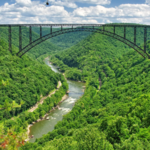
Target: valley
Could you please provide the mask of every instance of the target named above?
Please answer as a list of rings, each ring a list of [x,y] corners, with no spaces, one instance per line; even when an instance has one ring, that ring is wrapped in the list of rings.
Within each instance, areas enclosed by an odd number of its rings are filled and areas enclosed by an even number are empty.
[[[133,149],[146,150],[150,149],[150,121],[149,123],[150,114],[149,110],[150,104],[150,60],[144,58],[134,50],[117,40],[97,33],[88,34],[78,33],[74,34],[69,34],[70,39],[68,42],[63,35],[57,38],[47,41],[38,51],[38,48],[20,58],[11,54],[7,50],[7,42],[6,38],[0,40],[0,66],[1,70],[0,75],[0,79],[7,81],[8,79],[9,84],[5,86],[1,85],[0,94],[1,99],[0,104],[2,109],[0,112],[0,126],[2,126],[0,136],[4,136],[5,130],[5,137],[1,143],[5,142],[9,136],[9,131],[15,134],[18,143],[14,143],[10,140],[10,148],[19,144],[20,150],[71,150],[84,150],[88,149],[93,150],[116,150]],[[62,115],[60,121],[53,125],[47,134],[47,132],[30,142],[20,144],[26,137],[25,133],[28,125],[42,117],[59,103],[68,90],[75,93],[75,89],[70,90],[69,84],[65,77],[73,83],[75,82],[82,86],[78,89],[82,90],[83,83],[86,88],[83,95],[77,100],[68,113],[58,112]],[[59,89],[50,97],[45,98],[42,104],[39,104],[38,108],[32,112],[27,111],[42,99],[41,98],[56,90],[59,80],[62,84]],[[56,73],[42,61],[49,56],[49,61],[58,66],[61,73]],[[137,35],[139,45],[143,46],[141,42],[140,30]],[[12,103],[14,101],[22,107],[13,107]],[[147,41],[148,52],[150,52],[150,41]],[[18,50],[17,45],[13,45],[14,52]],[[39,34],[36,28],[34,32],[35,37]],[[79,36],[83,35],[78,41],[74,40]],[[121,33],[121,29],[117,29],[118,34]],[[40,126],[36,130],[30,133],[33,135]],[[74,44],[68,44],[72,40]],[[10,120],[12,116],[15,120]],[[133,36],[127,37],[133,39]],[[69,103],[71,99],[66,100]],[[49,128],[49,124],[45,129]],[[21,134],[22,139],[19,139]],[[47,120],[42,121],[46,122]]]

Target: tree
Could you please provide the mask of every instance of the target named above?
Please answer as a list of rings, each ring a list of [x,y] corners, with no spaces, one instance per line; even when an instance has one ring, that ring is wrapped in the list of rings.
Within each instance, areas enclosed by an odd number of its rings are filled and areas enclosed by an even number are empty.
[[[19,111],[20,111],[22,106],[25,102],[22,100],[20,100],[20,104]]]
[[[15,110],[16,108],[20,108],[21,106],[22,105],[18,105],[15,101],[12,101],[11,108],[11,109],[13,112],[13,116],[14,118]]]
[[[0,105],[0,109],[5,109],[6,117],[8,120],[8,112],[11,111],[11,104],[7,101],[9,100],[5,100],[3,107],[2,105]]]
[[[25,145],[24,144],[24,142],[27,137],[26,131],[22,129],[20,133],[16,133],[14,130],[14,128],[8,129],[7,130],[5,133],[4,126],[3,124],[0,124],[0,149],[3,148],[1,149],[13,150],[17,150],[19,146]]]
[[[105,149],[113,150],[113,146],[106,140],[106,138],[105,134],[101,132],[101,134],[97,128],[90,127],[92,128],[84,128],[80,130],[76,130],[74,136],[74,138],[77,142],[77,146],[79,150],[86,150],[84,149],[93,150],[107,150]]]
[[[8,80],[6,81],[2,80],[1,78],[0,80],[0,87],[5,86],[9,84]]]

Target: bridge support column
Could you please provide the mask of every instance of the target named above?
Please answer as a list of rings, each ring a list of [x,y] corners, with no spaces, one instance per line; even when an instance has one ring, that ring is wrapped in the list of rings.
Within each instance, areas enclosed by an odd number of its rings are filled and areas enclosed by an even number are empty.
[[[40,38],[42,38],[42,26],[40,26]]]
[[[103,31],[105,31],[105,26],[103,26]]]
[[[29,43],[32,43],[32,27],[30,25],[29,30]]]
[[[50,28],[50,32],[52,35],[52,25]]]
[[[115,33],[115,25],[114,27],[114,35]]]
[[[11,44],[12,46],[11,33],[11,25],[9,25],[8,29],[9,35],[8,39],[9,37],[9,50],[12,54],[12,49]]]
[[[134,27],[134,44],[136,44],[136,27]]]
[[[148,29],[150,26],[144,25],[119,25],[115,24],[110,25],[100,24],[67,24],[69,25],[63,24],[47,24],[46,26],[50,27],[49,28],[50,33],[49,33],[46,35],[42,36],[42,28],[46,25],[38,24],[27,24],[23,25],[19,24],[21,25],[14,25],[16,26],[17,26],[17,30],[19,27],[19,52],[16,54],[21,57],[22,56],[32,48],[44,41],[50,38],[61,34],[69,32],[72,30],[73,32],[78,31],[76,32],[80,31],[85,30],[85,31],[98,32],[105,35],[112,37],[130,46],[145,58],[150,58],[150,56],[146,51],[146,43],[148,36],[148,32],[147,34]],[[137,28],[142,28],[144,32],[143,43],[144,41],[144,46],[141,48],[140,46],[136,45],[137,41],[136,40],[136,33],[138,32]],[[29,28],[29,37],[28,35],[29,40],[29,44],[25,46],[22,43],[23,36],[22,33],[23,33],[22,26],[28,26]],[[36,27],[40,28],[40,38],[39,38],[35,40],[32,37],[32,26],[38,26]],[[11,38],[12,34],[11,32],[12,28],[11,28],[13,25],[0,25],[1,26],[6,26],[9,34],[8,36],[9,44],[9,50],[12,51],[12,40]],[[133,33],[132,32],[134,39],[131,40],[127,39],[128,34],[127,32],[128,28],[131,28]],[[124,35],[118,35],[118,28],[120,28],[121,26],[122,32],[124,29]],[[56,31],[55,31],[51,28],[54,26],[60,27],[60,32]],[[69,28],[68,28],[64,26],[69,26]],[[97,28],[98,26],[98,30]]]
[[[147,35],[147,27],[145,27],[144,30],[144,51],[146,54],[146,47]]]
[[[21,26],[19,26],[19,51],[23,50],[22,49],[22,33]]]
[[[126,39],[126,26],[124,26],[124,39]]]

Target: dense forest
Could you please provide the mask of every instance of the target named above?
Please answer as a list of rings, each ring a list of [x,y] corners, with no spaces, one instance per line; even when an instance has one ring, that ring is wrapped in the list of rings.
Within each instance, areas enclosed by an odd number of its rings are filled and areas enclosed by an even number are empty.
[[[56,106],[68,89],[68,86],[65,79],[63,75],[54,73],[46,64],[42,64],[28,56],[24,56],[21,58],[11,54],[8,50],[8,43],[1,39],[0,42],[0,100],[0,125],[2,130],[0,134],[0,137],[5,137],[0,140],[0,144],[12,143],[12,137],[10,137],[9,132],[13,132],[14,136],[21,134],[20,137],[23,137],[25,135],[27,126],[38,119],[44,116],[48,112],[52,109],[52,107]],[[38,102],[39,102],[42,97],[47,95],[56,89],[59,81],[61,81],[62,85],[59,90],[53,96],[46,98],[43,104],[38,105],[38,108],[33,113],[28,111],[29,107],[30,108]],[[9,144],[11,150],[15,148],[13,146],[17,143]],[[13,45],[13,52],[17,52],[17,48]],[[4,136],[3,134],[7,134]]]
[[[29,57],[36,58],[36,59],[44,55],[43,60],[44,58],[44,57],[52,54],[57,53],[57,51],[60,51],[70,47],[76,44],[80,41],[92,33],[88,32],[83,32],[85,33],[79,32],[73,32],[75,33],[71,33],[63,34],[59,36],[49,39],[48,40],[43,42],[30,50],[27,54]],[[12,33],[11,31],[12,37],[12,43],[15,47],[19,47],[19,28],[17,27],[12,27]],[[22,27],[22,45],[23,47],[29,44],[29,28],[27,27]],[[8,42],[8,27],[0,27],[0,38],[7,42]],[[32,27],[32,41],[36,40],[36,39],[40,38],[40,27]],[[43,36],[50,33],[50,28],[44,27],[42,29],[42,34]],[[54,28],[53,27],[52,32],[54,32],[61,29],[59,28]],[[14,51],[13,53],[15,53]],[[42,62],[41,60],[40,62]]]
[[[50,61],[54,64],[58,65],[67,78],[69,79],[86,82],[86,89],[84,95],[75,104],[74,108],[68,114],[64,115],[63,120],[58,123],[53,131],[36,140],[34,143],[27,143],[19,148],[22,150],[81,150],[128,150],[146,150],[150,149],[150,125],[149,118],[150,114],[149,110],[150,104],[149,99],[150,101],[150,74],[150,61],[142,57],[135,51],[124,44],[112,38],[97,33],[93,33],[75,45],[65,46],[66,50],[60,49],[60,52],[55,53],[50,57]],[[52,107],[58,103],[68,88],[65,80],[63,76],[52,72],[49,68],[27,56],[23,56],[21,59],[15,56],[12,56],[7,50],[6,43],[1,40],[1,67],[3,71],[0,75],[1,81],[8,81],[8,85],[2,86],[0,90],[3,99],[2,104],[3,106],[6,101],[4,100],[7,99],[11,102],[15,101],[19,106],[21,98],[25,103],[21,108],[23,112],[24,105],[30,103],[27,100],[29,96],[38,95],[35,99],[35,103],[40,94],[47,94],[56,87],[59,80],[64,84],[56,94],[54,96],[45,100],[42,106],[40,106],[34,113],[22,112],[20,116],[14,120],[6,120],[5,125],[8,129],[16,125],[13,124],[21,125],[25,129],[27,125],[49,111]],[[18,100],[18,96],[14,97],[15,93],[13,89],[19,92],[24,82],[28,88],[25,88],[27,92],[27,99],[23,99],[25,95],[17,94],[21,96]],[[142,41],[143,37],[139,35],[144,32],[141,30],[138,34],[138,45],[143,46]],[[61,47],[61,37],[57,38],[59,44],[53,45],[56,46]],[[7,111],[8,117],[14,114],[13,111]],[[148,40],[147,46],[149,52],[150,43]],[[122,34],[122,30],[118,29],[118,34]],[[132,33],[128,38],[133,39]],[[24,131],[19,128],[21,130],[15,132],[19,133]],[[38,81],[40,89],[36,86]],[[41,49],[42,59],[44,55]],[[13,68],[15,74],[11,73]],[[17,116],[17,111],[14,112]],[[34,104],[29,100],[32,105]],[[24,76],[26,73],[26,79]]]
[[[55,65],[59,66],[62,72],[65,72],[65,74],[68,79],[85,81],[89,75],[93,78],[95,77],[93,76],[97,76],[97,71],[99,66],[104,62],[106,62],[112,60],[112,61],[116,58],[120,57],[125,53],[134,51],[133,49],[129,48],[129,46],[111,37],[105,36],[98,33],[93,33],[93,34],[89,36],[85,39],[83,40],[79,43],[70,48],[60,52],[54,55],[52,55],[50,61],[52,61]],[[143,29],[139,27],[137,34],[137,45],[141,45],[142,48],[143,46]],[[134,40],[133,35],[133,29],[131,28],[127,28],[127,39],[132,41]],[[123,35],[123,28],[121,27],[117,27],[116,30],[116,34],[124,36]],[[106,27],[105,30],[111,30],[112,28],[110,27]],[[149,44],[147,44],[147,50],[149,50]],[[148,37],[150,37],[150,33],[148,31]],[[114,73],[112,72],[111,76]],[[103,73],[101,72],[101,74],[105,74]]]
[[[135,149],[150,149],[149,126],[149,101],[150,97],[149,92],[150,78],[149,73],[150,61],[145,59],[132,49],[118,41],[102,35],[94,34],[88,37],[76,45],[51,57],[50,61],[59,66],[62,72],[65,72],[66,77],[70,78],[70,79],[86,81],[86,89],[82,98],[77,101],[72,111],[64,116],[63,120],[58,123],[53,131],[45,135],[41,138],[37,139],[35,143],[29,143],[22,147],[21,150],[30,149],[52,149],[57,150],[61,149],[65,150],[74,149],[105,149],[114,150]],[[147,42],[147,47],[149,47],[149,42]],[[101,40],[101,43],[97,42]]]
[[[46,54],[44,53],[49,53],[53,52],[57,50],[60,50],[60,48],[56,46],[49,42],[46,41],[42,43],[41,44],[36,46],[37,47],[31,48],[33,49],[26,54],[30,54],[28,56],[32,57],[33,58],[37,58],[41,55]],[[17,27],[12,27],[12,33],[11,31],[12,37],[12,43],[15,47],[19,48],[19,28]],[[29,28],[27,27],[22,27],[22,45],[23,47],[27,45],[28,43],[29,45]],[[8,42],[8,28],[6,27],[0,27],[1,39],[2,39],[7,42]],[[33,32],[32,33],[32,40],[35,40],[39,38],[40,37],[37,33]],[[16,53],[15,51],[12,53]],[[52,48],[49,48],[50,47]]]
[[[16,56],[12,56],[6,48],[6,43],[2,41],[0,41],[1,46],[0,49],[0,56],[1,54],[0,61],[0,70],[1,70],[0,74],[0,78],[4,80],[4,81],[8,80],[9,82],[9,86],[5,86],[1,88],[0,93],[1,100],[0,103],[2,105],[4,104],[6,99],[10,102],[15,99],[15,102],[19,104],[22,99],[25,103],[22,106],[20,110],[18,110],[18,113],[22,112],[22,111],[27,109],[32,106],[38,101],[40,100],[40,96],[42,95],[46,95],[55,88],[56,88],[57,84],[57,83],[60,79],[60,75],[57,74],[52,71],[48,66],[44,65],[42,65],[36,61],[33,60],[25,56],[20,59],[20,58]],[[0,119],[4,119],[2,118],[7,116],[1,111]],[[9,113],[8,116],[12,116]],[[17,110],[16,113],[17,115]]]

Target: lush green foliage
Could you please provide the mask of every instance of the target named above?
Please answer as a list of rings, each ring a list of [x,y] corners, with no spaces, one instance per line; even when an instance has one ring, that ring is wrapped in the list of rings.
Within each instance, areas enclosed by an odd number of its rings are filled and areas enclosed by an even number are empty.
[[[7,99],[10,104],[13,100],[14,101],[19,104],[20,104],[21,100],[25,102],[22,106],[20,110],[20,108],[16,108],[15,114],[17,115],[19,113],[29,108],[35,104],[36,102],[40,100],[41,95],[45,96],[46,95],[51,91],[56,88],[58,82],[61,78],[62,77],[58,74],[54,73],[48,66],[40,64],[39,62],[35,61],[30,58],[26,56],[24,56],[20,58],[16,56],[12,56],[6,48],[5,46],[6,44],[5,42],[1,40],[0,43],[0,78],[4,80],[4,81],[8,80],[10,85],[1,87],[0,92],[1,101],[0,99],[0,105],[4,105],[5,100]],[[5,117],[10,117],[13,115],[12,111],[6,115],[5,115],[5,111],[1,110],[0,113],[0,120],[1,120]]]
[[[42,42],[40,45],[38,45],[33,48],[27,53],[30,57],[35,58],[37,58],[47,53],[51,54],[53,51],[53,53],[58,50],[60,50],[60,48],[51,43],[47,41]],[[12,33],[11,31],[12,37],[12,43],[14,46],[19,48],[19,28],[17,27],[12,27]],[[29,44],[29,28],[25,27],[22,27],[22,47],[27,46],[25,45]],[[1,36],[0,38],[6,41],[7,43],[8,41],[8,28],[6,27],[1,27],[0,30]],[[32,40],[35,40],[39,38],[40,36],[40,35],[32,31]],[[13,50],[14,55],[17,52]]]
[[[81,73],[81,80],[86,80],[86,89],[83,96],[75,105],[71,112],[65,115],[62,121],[59,122],[55,127],[55,129],[37,140],[34,144],[30,143],[27,144],[21,148],[22,150],[29,149],[50,149],[59,150],[61,149],[66,150],[73,149],[77,150],[88,149],[121,150],[128,149],[141,150],[145,149],[146,150],[150,149],[150,121],[149,123],[150,91],[150,61],[145,59],[136,52],[131,49],[122,48],[117,56],[117,47],[115,49],[108,39],[109,43],[104,45],[102,43],[102,48],[98,47],[97,49],[91,40],[101,38],[96,34],[88,38],[90,42],[83,41],[76,46],[66,51],[51,58],[52,61],[59,66],[62,71],[71,78],[78,77],[75,79],[79,80],[79,75],[74,75],[75,73],[79,74],[84,71],[85,74]],[[98,88],[98,82],[101,81],[102,83],[100,90]],[[123,44],[119,43],[118,46],[119,49]],[[129,51],[127,53],[123,54],[125,51]],[[105,37],[103,37],[103,41],[105,41]],[[148,41],[147,47],[149,47],[149,43]],[[86,47],[83,51],[83,47]],[[110,49],[113,47],[113,51]]]
[[[0,133],[0,149],[15,149],[23,144],[25,139],[27,137],[25,132],[28,125],[34,121],[42,117],[61,101],[62,97],[66,92],[68,90],[68,86],[65,79],[63,75],[54,73],[47,65],[42,64],[37,61],[32,59],[27,56],[23,56],[21,59],[16,56],[12,56],[8,50],[7,43],[0,39],[0,63],[1,61],[0,68],[1,69],[0,76],[0,98],[1,96],[0,103],[0,124],[1,128]],[[61,81],[62,85],[59,89],[55,94],[45,100],[43,104],[39,104],[37,109],[33,112],[24,111],[29,108],[35,104],[40,100],[42,95],[44,96],[49,94],[52,91],[57,88],[58,81]],[[17,51],[13,45],[13,51]],[[19,115],[16,117],[13,115]],[[9,118],[13,116],[10,120]]]
[[[74,45],[92,33],[88,32],[72,32],[74,33],[70,33],[59,35],[61,36],[54,37],[43,42],[39,45],[38,45],[33,48],[27,53],[30,57],[34,58],[38,58],[42,56],[43,60],[46,56],[53,54],[58,51],[63,50],[70,47]],[[19,28],[17,27],[12,27],[12,33],[11,31],[12,37],[12,44],[17,47],[19,47]],[[29,28],[27,27],[22,27],[22,45],[23,47],[29,44]],[[0,27],[0,31],[1,35],[0,38],[8,42],[8,28],[6,27]],[[40,28],[38,27],[32,27],[32,42],[40,37]],[[43,27],[42,30],[42,34],[43,36],[50,33],[50,28]],[[59,28],[53,28],[53,32],[54,32],[61,29]],[[12,53],[16,53],[16,50],[15,52]]]
[[[58,122],[53,131],[45,135],[41,138],[37,139],[35,143],[27,143],[19,149],[23,150],[71,150],[69,149],[78,150],[92,149],[105,150],[107,149],[112,150],[123,150],[128,149],[141,150],[145,149],[146,150],[150,149],[150,113],[149,109],[150,105],[150,60],[145,60],[136,52],[131,49],[127,46],[111,38],[97,34],[93,34],[69,49],[58,54],[51,58],[51,61],[59,66],[62,71],[65,72],[66,77],[75,80],[79,80],[86,81],[86,89],[82,98],[77,101],[72,111],[65,115],[62,121]],[[51,98],[47,98],[42,105],[39,105],[38,109],[32,113],[25,112],[20,115],[20,117],[15,120],[9,120],[4,124],[8,127],[11,127],[15,125],[26,128],[28,124],[36,120],[41,117],[60,101],[66,90],[68,88],[64,79],[61,75],[56,75],[50,71],[51,74],[46,74],[48,68],[42,65],[42,67],[36,62],[24,56],[22,59],[16,57],[12,57],[9,53],[4,52],[4,48],[5,43],[1,42],[2,47],[0,52],[6,54],[0,57],[9,69],[5,70],[1,67],[6,74],[0,74],[0,76],[5,82],[8,78],[9,83],[8,87],[2,87],[2,91],[6,90],[10,86],[16,85],[20,88],[22,79],[18,78],[23,76],[21,72],[26,73],[25,83],[28,84],[33,88],[30,82],[33,84],[37,82],[43,81],[43,72],[53,86],[53,90],[55,88],[58,80],[62,81],[63,85],[60,89],[60,91],[55,93]],[[35,93],[39,96],[44,92],[47,94],[43,89],[48,87],[46,78],[45,83],[39,84],[44,86]],[[36,82],[32,82],[31,78],[35,78],[31,73],[43,69],[42,74],[38,73],[36,74]],[[8,74],[12,67],[14,72],[15,69],[20,73],[13,76],[8,75]],[[142,45],[142,35],[140,39],[141,32],[138,32],[138,45]],[[150,48],[150,43],[147,41],[147,48]],[[118,29],[118,34],[122,34],[121,29]],[[7,95],[6,99],[12,101]],[[5,60],[11,60],[12,64]],[[133,36],[129,36],[130,37],[133,41]],[[32,91],[30,96],[34,95]],[[15,130],[21,130],[19,127]],[[39,75],[42,78],[38,78]],[[27,103],[25,99],[25,104]]]
[[[26,135],[25,130],[22,129],[22,132],[18,133],[17,131],[16,133],[14,128],[5,130],[4,125],[1,124],[0,127],[0,150],[6,149],[9,150],[15,150],[22,145],[26,144],[25,143],[24,141],[27,137],[27,133]]]
[[[55,92],[56,93],[51,96],[52,97],[48,97],[44,100],[43,104],[39,104],[37,109],[34,110],[36,111],[30,112],[26,111],[21,113],[19,116],[20,117],[15,117],[12,121],[11,119],[6,121],[5,124],[5,128],[13,128],[15,125],[16,130],[19,132],[21,126],[24,129],[26,129],[28,124],[32,124],[31,123],[36,121],[40,118],[41,118],[47,113],[60,102],[62,98],[65,94],[68,89],[68,86],[63,76],[62,78],[61,78],[62,84],[62,85],[59,89],[59,90]]]
[[[61,52],[52,57],[51,58],[50,60],[55,64],[59,66],[62,71],[65,71],[65,75],[70,79],[79,80],[85,81],[90,74],[92,78],[97,77],[97,69],[104,60],[109,60],[120,56],[124,53],[128,52],[129,51],[128,46],[114,39],[97,33],[97,34],[92,35],[71,48],[66,50],[65,52]],[[77,69],[72,68],[68,68],[68,66],[71,67],[76,67]],[[79,71],[76,70],[79,69]],[[94,71],[94,75],[93,73]]]
[[[50,43],[54,43],[53,44],[58,46],[59,48],[63,50],[64,49],[72,47],[74,45],[75,45],[83,39],[90,35],[92,33],[88,32],[83,32],[77,31],[79,32],[72,32],[64,34],[62,34],[58,36],[52,38],[48,40]],[[45,27],[45,29],[43,26],[42,31],[43,35],[45,35],[49,33],[50,33],[50,29],[49,27]],[[38,34],[40,34],[40,32],[39,27],[34,27],[33,30],[35,32]],[[62,29],[60,28],[52,28],[52,32],[60,31]]]

